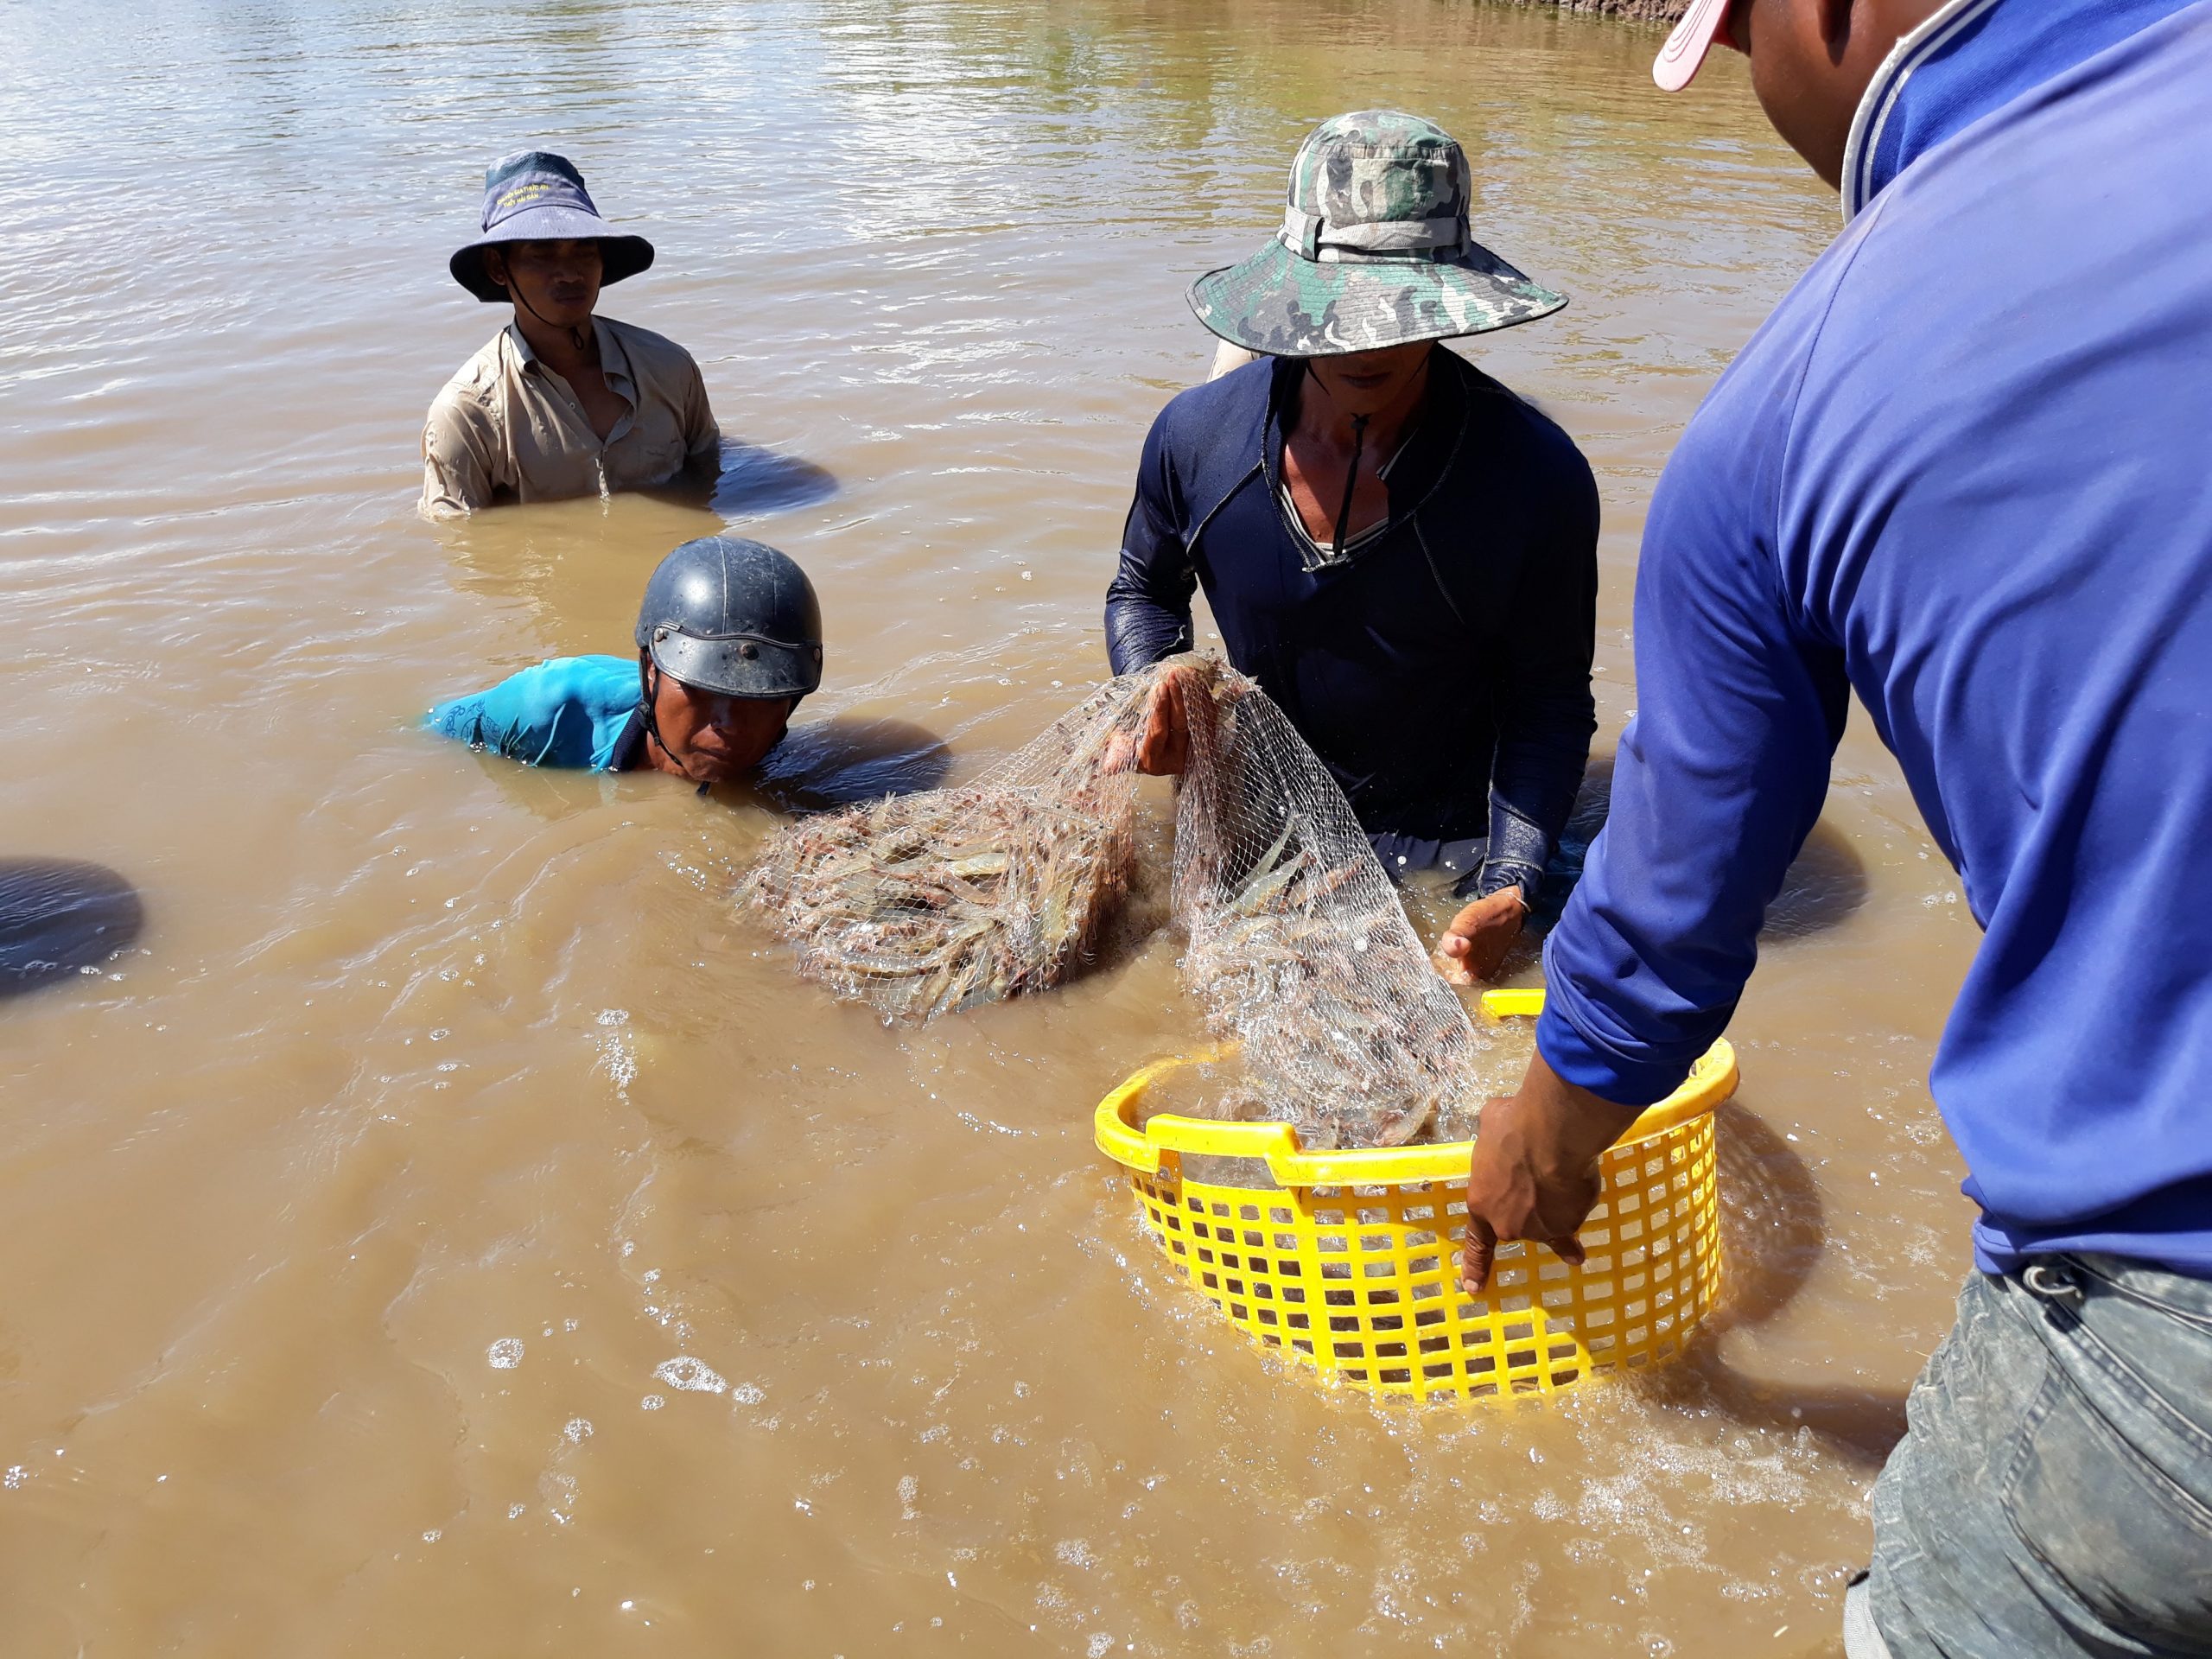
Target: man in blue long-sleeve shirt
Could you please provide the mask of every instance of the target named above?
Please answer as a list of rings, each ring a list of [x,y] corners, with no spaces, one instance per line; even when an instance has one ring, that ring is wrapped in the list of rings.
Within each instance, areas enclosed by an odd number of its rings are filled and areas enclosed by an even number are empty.
[[[1439,867],[1459,873],[1459,896],[1472,900],[1451,925],[1439,963],[1452,977],[1491,972],[1518,930],[1574,802],[1595,724],[1591,689],[1598,499],[1588,465],[1567,435],[1534,408],[1436,342],[1542,316],[1565,302],[1486,251],[1468,235],[1468,166],[1457,143],[1419,117],[1370,110],[1322,123],[1297,153],[1284,230],[1244,264],[1200,278],[1191,296],[1202,321],[1226,340],[1267,355],[1173,400],[1148,434],[1105,616],[1112,666],[1122,673],[1192,648],[1192,594],[1203,583],[1231,663],[1256,679],[1333,773],[1392,873]],[[1156,699],[1140,766],[1173,771],[1179,704],[1172,689]]]
[[[1753,963],[1760,917],[1816,816],[1853,690],[1895,754],[1986,935],[1938,1050],[1931,1088],[1969,1166],[1977,1272],[1910,1404],[1910,1427],[1875,1489],[1873,1572],[1846,1611],[1852,1654],[2212,1654],[2212,0],[1698,0],[1657,67],[1662,86],[1683,84],[1716,35],[1750,52],[1753,84],[1778,130],[1843,195],[1850,226],[1781,305],[1709,396],[1672,458],[1652,502],[1637,594],[1637,712],[1619,747],[1609,823],[1546,955],[1550,996],[1523,1088],[1486,1114],[1470,1182],[1466,1277],[1483,1283],[1496,1237],[1568,1239],[1590,1203],[1589,1160],[1723,1030]]]

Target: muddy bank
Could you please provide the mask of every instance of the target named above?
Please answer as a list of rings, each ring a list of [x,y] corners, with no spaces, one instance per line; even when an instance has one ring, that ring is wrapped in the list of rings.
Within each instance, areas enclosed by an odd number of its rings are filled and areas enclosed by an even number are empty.
[[[1560,10],[1584,14],[1621,17],[1637,21],[1672,24],[1679,20],[1688,10],[1688,0],[1516,0],[1516,3],[1550,5]]]

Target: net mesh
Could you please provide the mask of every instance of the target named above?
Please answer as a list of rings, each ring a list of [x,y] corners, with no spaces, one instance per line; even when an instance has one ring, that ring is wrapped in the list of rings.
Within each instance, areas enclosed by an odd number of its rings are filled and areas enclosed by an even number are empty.
[[[1181,969],[1215,1036],[1236,1046],[1243,1075],[1222,1091],[1217,1114],[1289,1121],[1309,1148],[1365,1147],[1473,1132],[1482,1044],[1459,1000],[1433,970],[1392,885],[1333,778],[1257,684],[1209,658],[1185,657],[1110,682],[970,785],[887,799],[792,824],[775,836],[747,881],[747,893],[797,950],[801,971],[844,997],[867,1000],[891,1020],[916,1024],[950,1010],[1051,988],[1089,957],[1136,871],[1135,755],[1155,688],[1180,703],[1190,749],[1176,797],[1173,912],[1188,938]]]
[[[1281,711],[1251,680],[1203,658],[1176,673],[1191,748],[1178,803],[1173,887],[1176,915],[1189,938],[1183,972],[1217,1037],[1237,1044],[1248,1079],[1238,1114],[1291,1121],[1309,1148],[1384,1147],[1435,1134],[1455,1139],[1471,1133],[1480,1095],[1474,1084],[1480,1041],[1462,1003],[1433,968],[1396,893],[1339,786]]]
[[[1135,870],[1135,775],[1128,765],[1154,676],[1148,672],[1111,680],[1025,746],[965,785],[899,796],[798,822],[777,833],[747,879],[744,893],[796,948],[800,971],[842,997],[869,1001],[891,1022],[919,1024],[941,1014],[1053,987],[1090,955]]]

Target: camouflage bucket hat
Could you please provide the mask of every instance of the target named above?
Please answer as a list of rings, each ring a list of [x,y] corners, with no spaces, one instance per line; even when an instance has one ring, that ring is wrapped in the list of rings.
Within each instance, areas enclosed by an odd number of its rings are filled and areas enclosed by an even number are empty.
[[[1192,284],[1189,302],[1207,329],[1240,346],[1268,355],[1300,357],[1340,354],[1500,329],[1557,311],[1567,299],[1530,280],[1471,238],[1469,227],[1470,168],[1460,146],[1429,120],[1396,111],[1368,111],[1332,117],[1307,136],[1293,162],[1283,227],[1266,246],[1243,263],[1211,272]]]

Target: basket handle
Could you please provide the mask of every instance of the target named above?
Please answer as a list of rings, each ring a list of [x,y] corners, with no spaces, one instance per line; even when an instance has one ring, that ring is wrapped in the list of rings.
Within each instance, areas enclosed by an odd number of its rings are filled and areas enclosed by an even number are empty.
[[[1094,1116],[1096,1143],[1115,1160],[1148,1176],[1158,1173],[1164,1152],[1263,1160],[1278,1184],[1287,1186],[1379,1182],[1394,1184],[1465,1179],[1470,1159],[1466,1142],[1360,1150],[1351,1154],[1301,1149],[1294,1127],[1285,1122],[1223,1122],[1166,1113],[1154,1116],[1141,1129],[1133,1126],[1124,1110],[1160,1077],[1184,1065],[1217,1060],[1230,1050],[1217,1047],[1160,1060],[1137,1071],[1102,1100]]]
[[[1224,1122],[1166,1113],[1156,1115],[1138,1129],[1131,1121],[1135,1103],[1156,1079],[1185,1065],[1216,1061],[1234,1052],[1235,1045],[1218,1045],[1154,1062],[1132,1074],[1100,1102],[1094,1117],[1095,1142],[1114,1160],[1146,1176],[1158,1175],[1164,1152],[1262,1160],[1279,1185],[1299,1186],[1464,1181],[1468,1173],[1472,1147],[1465,1141],[1344,1151],[1307,1151],[1300,1146],[1294,1128],[1284,1122]],[[1660,1134],[1711,1109],[1735,1092],[1738,1072],[1732,1047],[1723,1039],[1699,1060],[1681,1088],[1636,1119],[1618,1144],[1627,1145]],[[1545,999],[1541,988],[1487,990],[1481,997],[1482,1012],[1493,1018],[1530,1017],[1541,1014]]]

